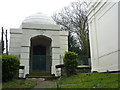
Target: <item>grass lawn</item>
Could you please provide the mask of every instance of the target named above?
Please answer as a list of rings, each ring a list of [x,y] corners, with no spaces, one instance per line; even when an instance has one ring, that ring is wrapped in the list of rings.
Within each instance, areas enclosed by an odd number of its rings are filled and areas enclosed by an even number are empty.
[[[118,80],[118,75],[120,75],[120,74],[103,73],[77,73],[79,74],[66,78],[68,77],[62,77],[60,81],[60,84],[61,88],[117,88],[119,87],[120,89],[120,83],[118,86],[118,82],[120,82],[120,77]]]
[[[2,88],[31,88],[35,86],[36,84],[37,83],[29,80],[19,79],[18,80],[14,80],[2,83]]]

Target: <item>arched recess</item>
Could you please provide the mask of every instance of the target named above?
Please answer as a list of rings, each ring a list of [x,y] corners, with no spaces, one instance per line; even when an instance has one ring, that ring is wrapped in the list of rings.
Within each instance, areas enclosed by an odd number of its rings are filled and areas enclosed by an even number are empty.
[[[52,55],[51,45],[52,39],[48,37],[41,35],[37,35],[39,36],[32,37],[30,40],[31,44],[30,47],[30,72],[49,72],[50,74],[51,70],[51,65],[52,61],[51,58],[52,60],[51,53]]]

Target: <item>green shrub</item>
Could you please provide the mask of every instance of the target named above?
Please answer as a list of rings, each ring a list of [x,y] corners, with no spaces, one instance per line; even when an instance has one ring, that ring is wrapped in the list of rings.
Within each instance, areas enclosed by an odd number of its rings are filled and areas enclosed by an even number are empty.
[[[1,58],[0,56],[0,58],[2,61],[2,80],[5,81],[11,80],[16,77],[17,74],[18,76],[19,69],[19,65],[20,63],[18,58],[17,57],[4,54],[3,54]]]
[[[72,52],[66,52],[63,59],[64,61],[65,69],[67,76],[70,76],[76,74],[76,68],[78,64],[78,55],[76,53]]]

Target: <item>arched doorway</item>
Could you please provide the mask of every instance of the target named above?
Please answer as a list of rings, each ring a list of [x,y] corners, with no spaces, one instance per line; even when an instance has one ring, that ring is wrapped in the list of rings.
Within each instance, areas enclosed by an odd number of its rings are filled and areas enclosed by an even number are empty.
[[[51,41],[53,41],[49,38],[45,36],[39,35],[41,36],[36,36],[31,38],[31,42],[30,53],[30,72],[51,72],[51,65],[52,61],[51,58],[52,60],[51,55]]]

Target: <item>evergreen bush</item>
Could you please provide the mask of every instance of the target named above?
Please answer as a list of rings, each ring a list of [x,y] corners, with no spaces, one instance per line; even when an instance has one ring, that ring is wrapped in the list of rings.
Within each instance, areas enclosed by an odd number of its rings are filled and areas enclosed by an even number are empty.
[[[2,81],[7,81],[11,80],[16,77],[16,74],[17,76],[19,71],[19,67],[20,61],[19,63],[19,58],[17,58],[17,57],[4,54],[2,56],[1,54],[0,60],[2,60]]]
[[[66,52],[63,59],[64,61],[65,69],[67,76],[70,76],[76,74],[76,68],[78,64],[78,54],[74,53],[76,52],[72,52],[68,51],[70,52]]]

